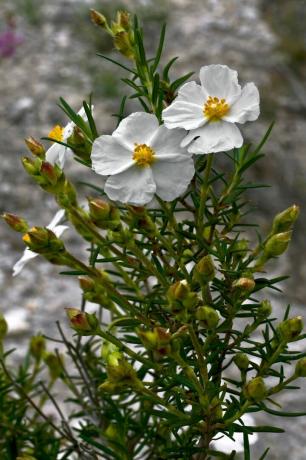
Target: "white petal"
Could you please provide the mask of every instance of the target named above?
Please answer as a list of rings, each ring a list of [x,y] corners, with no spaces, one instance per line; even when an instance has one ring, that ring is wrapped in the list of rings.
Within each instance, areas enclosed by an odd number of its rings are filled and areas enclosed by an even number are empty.
[[[152,166],[153,175],[156,185],[156,194],[165,201],[171,201],[178,197],[185,192],[195,172],[194,165],[192,158],[185,159],[187,158],[181,155],[181,161],[170,162],[166,161],[156,161]]]
[[[55,215],[47,227],[48,229],[53,230],[57,225],[63,218],[65,214],[65,210],[64,209],[60,209]]]
[[[210,66],[205,66],[200,69],[200,78],[203,89],[206,92],[207,96],[222,98],[226,99],[226,103],[233,103],[241,93],[241,87],[238,83],[238,76],[236,71],[224,65],[208,65]]]
[[[104,190],[106,192],[110,199],[124,203],[128,203],[136,205],[143,205],[150,202],[152,199],[156,190],[156,186],[153,177],[151,169],[150,167],[142,168],[135,166],[119,174],[109,177],[106,182]]]
[[[241,133],[235,124],[222,121],[212,122],[199,129],[192,132],[194,137],[199,136],[188,148],[189,152],[197,154],[206,154],[214,152],[227,151],[237,147],[241,147],[243,140]]]
[[[142,112],[135,112],[130,115],[126,118],[121,121],[118,127],[114,132],[112,136],[123,146],[128,150],[133,151],[136,144],[146,144],[150,145],[150,140],[154,135],[159,126],[158,120],[155,115]]]
[[[46,155],[46,161],[52,164],[53,166],[56,162],[58,165],[59,161],[59,158],[61,158],[61,163],[63,163],[63,158],[65,158],[65,154],[67,149],[68,148],[58,143],[54,142],[52,146],[47,150]]]
[[[102,135],[94,141],[91,156],[93,170],[97,173],[103,175],[111,175],[120,173],[132,166],[134,162],[132,158],[134,153],[121,145],[113,136],[107,135]]]
[[[25,265],[32,259],[38,256],[36,253],[27,248],[26,248],[21,258],[17,261],[13,267],[13,276],[15,276],[19,274],[22,270]]]
[[[66,142],[69,137],[73,134],[74,127],[76,126],[74,122],[69,122],[64,128],[62,136],[63,140],[63,142]]]
[[[161,125],[156,132],[152,140],[150,145],[156,153],[157,156],[160,157],[167,154],[171,154],[175,153],[184,154],[189,156],[188,152],[182,148],[181,148],[180,144],[186,133],[186,131],[182,129],[169,130],[165,125]]]
[[[224,121],[243,123],[247,121],[253,121],[257,119],[259,115],[260,111],[259,105],[260,99],[258,90],[254,83],[248,83],[243,87],[241,95],[231,107],[229,113],[223,117]]]
[[[57,237],[59,237],[70,227],[63,225],[59,225],[57,226],[52,230]]]
[[[207,98],[203,92],[201,86],[196,84],[195,82],[188,82],[180,89],[177,97],[171,105],[162,112],[162,117],[167,128],[171,129],[179,127],[188,130],[197,128],[204,125],[206,122],[203,112],[204,103]]]

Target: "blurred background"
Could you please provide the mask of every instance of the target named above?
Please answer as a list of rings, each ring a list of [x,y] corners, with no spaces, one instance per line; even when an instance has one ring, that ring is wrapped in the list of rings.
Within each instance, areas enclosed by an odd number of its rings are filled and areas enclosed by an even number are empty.
[[[266,157],[254,167],[251,178],[272,186],[249,196],[257,210],[254,219],[264,230],[268,230],[273,215],[294,203],[301,205],[301,214],[290,249],[278,264],[271,263],[271,274],[291,274],[291,280],[283,282],[284,296],[279,298],[272,293],[275,310],[280,316],[289,301],[293,305],[293,313],[304,315],[306,307],[306,150],[306,0],[120,0],[0,0],[0,211],[13,212],[27,218],[30,224],[47,225],[57,210],[51,198],[34,185],[23,170],[20,160],[26,151],[23,139],[30,135],[39,138],[47,135],[55,123],[66,124],[66,119],[57,105],[60,95],[77,111],[84,98],[93,93],[96,118],[100,134],[110,132],[115,126],[114,114],[126,89],[120,80],[123,75],[113,66],[97,56],[96,51],[115,57],[111,42],[106,35],[91,24],[88,12],[90,7],[112,16],[118,7],[138,13],[143,20],[149,49],[154,49],[160,25],[166,20],[168,24],[165,59],[180,55],[180,60],[174,71],[177,75],[194,70],[196,74],[202,65],[221,63],[238,70],[241,84],[252,80],[259,88],[262,100],[260,121],[243,126],[244,137],[249,141],[259,142],[272,120],[277,121],[265,150]],[[55,333],[55,319],[64,320],[63,308],[67,306],[79,306],[80,293],[76,282],[58,275],[58,270],[38,258],[26,267],[18,277],[12,278],[12,266],[21,255],[24,247],[20,237],[0,222],[0,310],[5,313],[10,325],[10,341],[18,346],[17,353],[23,353],[23,340],[33,332]],[[266,446],[273,445],[273,453],[268,454],[267,459],[306,460],[305,433],[306,423],[305,419],[272,420],[287,431],[287,435],[263,435],[253,449],[254,458],[258,458]],[[294,392],[278,399],[288,411],[306,410],[306,393]],[[98,185],[100,179],[74,162],[70,162],[68,175],[76,181],[82,181],[85,177]],[[81,250],[78,239],[69,230],[64,238],[76,254]],[[258,416],[258,422],[268,424],[269,420],[267,416]],[[84,197],[89,192],[84,188]]]

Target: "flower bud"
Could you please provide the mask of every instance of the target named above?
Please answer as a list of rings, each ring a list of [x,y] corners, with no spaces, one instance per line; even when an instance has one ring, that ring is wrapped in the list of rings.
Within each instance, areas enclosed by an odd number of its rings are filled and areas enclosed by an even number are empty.
[[[126,11],[118,11],[117,14],[117,22],[121,27],[127,31],[130,29],[130,14]]]
[[[241,353],[237,353],[234,357],[233,360],[237,367],[242,371],[246,371],[248,368],[249,364],[249,360],[248,356],[244,353],[240,352]]]
[[[61,252],[65,250],[64,244],[50,229],[41,227],[33,227],[23,236],[23,240],[29,248],[31,250],[37,253],[42,254],[49,254]]]
[[[182,300],[186,299],[186,298],[190,292],[190,288],[187,281],[185,280],[181,280],[183,281],[178,281],[174,284],[170,286],[167,292],[167,296],[169,300]]]
[[[202,326],[206,329],[211,330],[216,328],[219,322],[219,315],[217,311],[213,308],[208,306],[200,306],[196,311],[196,317],[200,322],[201,326]]]
[[[128,362],[121,358],[116,365],[108,365],[107,368],[108,379],[101,385],[99,387],[102,391],[111,392],[119,392],[127,388],[141,389],[143,386],[142,382],[138,379],[136,371],[133,368]]]
[[[114,45],[117,50],[123,55],[129,59],[134,59],[135,55],[132,43],[131,42],[129,33],[125,31],[120,31],[116,33],[115,32],[114,41]]]
[[[285,252],[291,239],[291,231],[286,231],[288,232],[278,233],[269,238],[264,247],[264,255],[268,258],[275,257],[279,256]]]
[[[14,230],[18,232],[24,233],[28,231],[28,225],[26,221],[18,216],[10,213],[4,213],[2,216],[8,225]]]
[[[24,168],[29,175],[35,175],[39,172],[40,164],[38,166],[38,163],[34,160],[27,157],[23,157],[22,159],[22,163]]]
[[[108,25],[105,16],[99,12],[93,9],[90,10],[90,15],[91,19],[94,24],[103,28],[106,29]]]
[[[64,363],[62,355],[55,354],[55,353],[48,352],[44,354],[43,359],[49,370],[50,376],[52,380],[56,380],[57,379],[61,376],[63,368]]]
[[[118,366],[119,364],[119,360],[123,360],[123,354],[120,352],[118,347],[110,342],[106,341],[105,341],[102,346],[101,352],[101,356],[107,365],[114,366]]]
[[[38,157],[44,159],[45,155],[45,149],[43,145],[34,138],[31,136],[25,139],[25,141],[26,145],[33,155]]]
[[[77,207],[77,196],[76,191],[74,187],[71,182],[66,179],[64,179],[56,190],[56,199],[60,207],[65,207],[63,208],[72,207]]]
[[[273,221],[272,229],[271,233],[274,234],[285,232],[289,231],[292,227],[292,226],[297,219],[300,211],[298,206],[294,205],[293,205],[282,212],[276,215]]]
[[[7,322],[2,314],[0,312],[0,340],[3,340],[6,335],[8,331],[8,326]]]
[[[163,357],[169,355],[171,352],[171,347],[170,343],[171,339],[171,334],[165,329],[161,327],[156,327],[151,331],[146,331],[140,330],[137,332],[142,342],[146,348],[153,351],[154,358],[159,361]]]
[[[193,275],[194,280],[202,284],[202,283],[206,284],[214,279],[215,275],[215,269],[213,261],[210,255],[206,255],[196,264]]]
[[[246,295],[253,291],[255,287],[255,281],[251,278],[241,277],[233,282],[232,287],[233,291],[238,294],[241,295]]]
[[[97,318],[95,314],[90,314],[86,312],[82,312],[81,310],[74,308],[66,308],[66,313],[68,318],[70,322],[70,326],[80,335],[85,335],[83,336],[91,335],[95,335],[98,331],[99,327],[99,323]]]
[[[263,300],[260,304],[257,310],[257,312],[258,318],[263,319],[267,318],[271,315],[272,311],[272,306],[270,301],[268,300]]]
[[[306,377],[306,358],[304,357],[297,361],[295,369],[295,375],[298,377]]]
[[[248,382],[244,389],[244,393],[247,399],[252,400],[258,402],[264,399],[267,395],[267,389],[265,385],[264,381],[262,377],[256,377],[254,378]]]
[[[301,316],[298,316],[293,318],[285,320],[278,325],[277,330],[279,336],[281,340],[282,341],[287,343],[288,342],[294,341],[298,338],[301,333],[303,329],[303,320]]]
[[[33,336],[30,341],[30,345],[29,349],[30,353],[37,361],[41,360],[46,350],[46,342],[44,337],[40,335],[36,335],[38,336]]]
[[[40,171],[41,175],[48,183],[52,185],[56,185],[60,176],[62,172],[59,173],[58,167],[44,161],[41,165]]]

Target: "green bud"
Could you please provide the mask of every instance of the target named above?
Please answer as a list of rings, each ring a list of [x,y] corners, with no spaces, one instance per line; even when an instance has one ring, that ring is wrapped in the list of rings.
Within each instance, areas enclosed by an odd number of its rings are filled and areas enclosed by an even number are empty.
[[[0,312],[0,340],[4,340],[3,339],[7,334],[8,330],[8,326],[7,322],[2,314]]]
[[[188,295],[191,291],[187,281],[185,280],[181,280],[183,281],[177,281],[175,284],[171,285],[167,292],[167,296],[170,301],[173,300],[182,300],[186,299]]]
[[[252,400],[258,402],[264,399],[267,395],[267,390],[264,381],[262,377],[255,377],[247,383],[244,389],[244,393],[247,399]]]
[[[76,191],[72,183],[66,179],[62,178],[65,180],[62,180],[60,185],[57,188],[55,192],[56,194],[56,199],[59,205],[64,208],[71,207],[77,207],[77,196]]]
[[[36,335],[38,336],[33,336],[30,341],[30,345],[29,350],[32,356],[38,361],[42,359],[44,354],[46,350],[46,342],[44,337],[40,335]]]
[[[237,367],[242,371],[246,371],[248,368],[249,364],[249,360],[248,356],[244,353],[240,352],[241,353],[237,353],[234,357],[233,360]]]
[[[31,136],[25,139],[25,141],[26,145],[33,155],[38,157],[44,159],[45,155],[45,149],[43,145],[34,138]]]
[[[271,233],[276,234],[289,231],[292,227],[292,226],[297,219],[300,211],[298,206],[294,205],[293,205],[282,212],[276,215],[273,221],[272,229]]]
[[[62,173],[56,165],[53,165],[47,162],[43,161],[41,165],[40,171],[41,175],[49,184],[53,186],[56,185]]]
[[[101,356],[107,365],[112,366],[117,366],[119,365],[119,361],[123,359],[123,356],[118,347],[112,343],[107,341],[104,341],[101,350]]]
[[[264,247],[264,255],[268,258],[275,257],[279,256],[285,252],[288,246],[291,239],[291,231],[286,231],[288,232],[278,233],[270,237],[266,243]]]
[[[200,306],[196,311],[196,317],[200,322],[201,326],[202,326],[206,329],[211,330],[216,328],[219,322],[220,318],[218,313],[214,308],[207,306]]]
[[[42,254],[54,253],[63,252],[65,249],[64,244],[50,229],[42,227],[33,227],[24,235],[22,239],[31,250],[37,253]]]
[[[271,315],[272,311],[272,306],[270,301],[268,300],[263,300],[260,304],[257,310],[257,312],[258,318],[263,319],[267,318]]]
[[[152,331],[148,331],[138,330],[137,333],[145,347],[149,350],[153,351],[153,356],[157,361],[166,356],[170,354],[172,350],[170,342],[171,340],[171,334],[165,329],[161,327],[155,327]]]
[[[63,368],[64,363],[62,355],[58,355],[54,353],[48,352],[44,354],[43,359],[49,370],[50,376],[52,380],[56,380],[57,379],[61,376]]]
[[[111,392],[119,392],[127,388],[131,388],[138,389],[143,388],[142,382],[138,379],[136,371],[133,368],[128,362],[121,358],[116,365],[108,365],[107,368],[108,379],[101,385],[99,387],[102,391]]]
[[[210,255],[206,255],[197,263],[194,269],[193,276],[194,280],[200,283],[200,284],[204,283],[206,284],[214,279],[215,275],[215,269],[213,261]]]
[[[278,325],[277,330],[279,336],[281,340],[282,341],[287,343],[288,342],[294,341],[298,338],[301,333],[303,329],[303,320],[301,316],[298,316],[293,318],[285,320]]]
[[[134,48],[131,42],[131,38],[129,33],[125,31],[120,31],[115,33],[114,40],[114,45],[117,50],[123,55],[129,59],[133,60],[135,57]]]
[[[306,377],[306,358],[304,357],[297,361],[295,369],[295,375],[299,377]]]
[[[18,232],[24,233],[28,231],[29,227],[28,228],[28,223],[24,219],[19,217],[19,216],[9,213],[4,213],[2,216],[3,218],[10,227],[14,230]]]
[[[99,327],[99,323],[97,318],[95,314],[91,314],[87,313],[75,308],[66,308],[66,313],[68,318],[70,322],[70,325],[78,334],[83,336],[94,335],[98,332]]]
[[[121,27],[127,31],[131,28],[130,19],[130,14],[126,11],[118,11],[117,14],[117,22]]]
[[[255,287],[255,281],[251,278],[250,278],[243,277],[238,279],[233,282],[232,287],[233,291],[239,294],[240,295],[246,295],[253,291]]]
[[[22,163],[24,168],[29,175],[36,175],[39,171],[41,163],[36,163],[38,162],[27,157],[25,157],[22,159]]]

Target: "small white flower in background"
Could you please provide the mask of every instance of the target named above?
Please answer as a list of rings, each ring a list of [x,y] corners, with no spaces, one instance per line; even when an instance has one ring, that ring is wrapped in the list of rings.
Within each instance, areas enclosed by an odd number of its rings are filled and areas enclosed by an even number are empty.
[[[91,157],[93,170],[97,173],[106,176],[110,176],[106,181],[104,189],[109,198],[113,200],[136,205],[143,205],[149,203],[153,198],[155,193],[165,201],[170,201],[181,195],[187,188],[194,174],[194,164],[190,153],[180,145],[185,134],[184,130],[169,131],[164,125],[160,126],[157,119],[154,115],[143,112],[137,112],[130,115],[122,121],[112,135],[103,135],[94,141]]]
[[[55,141],[52,146],[47,150],[46,155],[46,161],[52,164],[57,164],[62,169],[68,156],[72,156],[72,150],[69,148]],[[57,125],[51,130],[48,136],[51,139],[61,142],[66,143],[69,138],[73,133],[74,127],[76,126],[74,122],[71,121],[64,127]],[[78,113],[84,121],[88,121],[86,113],[83,106]]]
[[[178,128],[183,128],[190,131],[183,141],[182,146],[190,144],[188,151],[197,154],[205,154],[230,150],[235,147],[241,147],[243,140],[241,133],[235,123],[243,123],[256,120],[260,114],[259,103],[259,92],[254,83],[248,83],[243,88],[239,85],[237,72],[224,65],[209,65],[201,68],[200,73],[201,86],[193,81],[182,86],[178,92],[178,96],[170,106],[163,111],[163,119],[165,124],[169,129]]]
[[[243,433],[233,433],[233,440],[227,436],[223,435],[222,437],[218,437],[217,439],[212,441],[213,448],[220,452],[229,453],[234,450],[238,453],[240,452],[244,452],[244,448]],[[241,418],[244,425],[249,426],[255,426],[255,420],[248,414],[244,414]],[[253,433],[253,434],[249,436],[249,444],[251,445],[256,443],[258,439],[257,433]]]
[[[47,227],[48,229],[53,231],[54,234],[58,237],[60,237],[66,229],[70,227],[63,225],[58,225],[63,218],[65,214],[65,210],[59,210],[55,215],[51,222]],[[36,253],[27,248],[26,248],[21,258],[17,261],[13,267],[13,276],[18,275],[22,270],[25,265],[32,259],[40,255]]]

